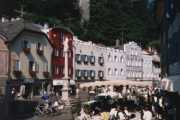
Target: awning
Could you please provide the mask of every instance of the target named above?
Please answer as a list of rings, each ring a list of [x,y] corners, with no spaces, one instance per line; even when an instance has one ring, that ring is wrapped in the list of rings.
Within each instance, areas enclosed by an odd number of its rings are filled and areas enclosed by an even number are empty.
[[[83,83],[80,84],[80,88],[88,87],[103,86],[103,85],[106,86],[110,85],[111,86],[120,86],[121,85],[126,86],[127,85],[132,86],[136,86],[147,87],[145,86],[152,87],[153,86],[153,82],[151,81],[141,81],[127,80],[111,80],[107,81],[97,81],[93,82]]]
[[[64,85],[64,81],[66,80],[60,79],[54,79],[53,82],[53,86]],[[74,80],[70,80],[69,83],[71,85],[75,85],[75,81]]]

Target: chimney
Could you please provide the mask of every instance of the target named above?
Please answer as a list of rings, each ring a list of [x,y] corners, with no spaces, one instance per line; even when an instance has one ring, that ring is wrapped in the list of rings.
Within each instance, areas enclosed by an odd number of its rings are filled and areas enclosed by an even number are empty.
[[[116,39],[115,47],[117,48],[121,45],[118,44],[120,43],[119,39]]]

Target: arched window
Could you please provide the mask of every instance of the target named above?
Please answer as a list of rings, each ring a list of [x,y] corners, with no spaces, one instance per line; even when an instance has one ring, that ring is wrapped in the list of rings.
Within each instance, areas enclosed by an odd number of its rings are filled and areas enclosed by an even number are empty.
[[[116,67],[114,70],[115,75],[118,75],[118,71]]]
[[[120,74],[121,75],[123,75],[123,69],[121,67]]]
[[[111,68],[108,68],[108,75],[111,75]]]
[[[109,53],[108,57],[108,61],[111,61],[111,55]]]
[[[123,56],[120,57],[120,62],[123,62]]]
[[[114,56],[114,61],[117,62],[117,56]]]

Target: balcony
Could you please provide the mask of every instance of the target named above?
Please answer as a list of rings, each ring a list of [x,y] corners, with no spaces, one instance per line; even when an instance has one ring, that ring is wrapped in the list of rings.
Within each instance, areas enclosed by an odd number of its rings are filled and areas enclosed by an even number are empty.
[[[44,77],[48,78],[50,75],[48,71],[44,72],[43,73]]]
[[[23,73],[19,70],[14,70],[13,73],[16,78],[20,78],[22,74]]]
[[[30,52],[30,48],[25,47],[24,49],[23,47],[23,50],[25,54],[29,54]]]

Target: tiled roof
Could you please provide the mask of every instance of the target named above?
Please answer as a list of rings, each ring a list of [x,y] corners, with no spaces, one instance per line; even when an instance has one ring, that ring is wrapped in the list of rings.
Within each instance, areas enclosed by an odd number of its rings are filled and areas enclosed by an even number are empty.
[[[21,20],[15,20],[17,21],[12,21],[8,22],[0,23],[0,34],[1,34],[7,38],[7,41],[12,41],[18,34],[24,30],[29,30],[31,31],[43,33],[41,30],[41,27],[35,24],[26,22],[27,21]]]

